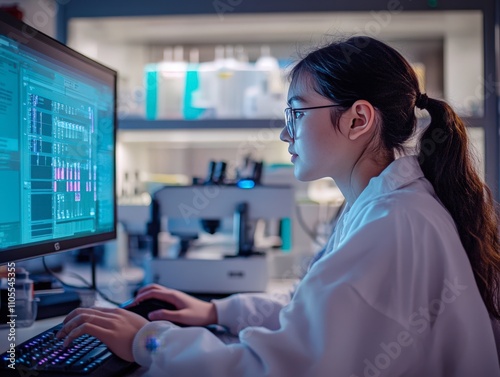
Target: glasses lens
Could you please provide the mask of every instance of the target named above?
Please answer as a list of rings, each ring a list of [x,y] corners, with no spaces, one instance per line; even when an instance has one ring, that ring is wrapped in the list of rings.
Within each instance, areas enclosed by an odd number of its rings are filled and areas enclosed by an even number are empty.
[[[285,122],[287,129],[287,131],[292,139],[294,136],[293,122],[292,113],[292,109],[290,108],[286,108],[285,111]]]

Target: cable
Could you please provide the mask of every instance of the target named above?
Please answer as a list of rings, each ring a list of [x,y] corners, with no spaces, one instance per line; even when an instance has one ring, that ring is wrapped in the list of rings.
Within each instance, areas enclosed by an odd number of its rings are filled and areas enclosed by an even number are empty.
[[[345,199],[344,198],[341,204],[335,214],[336,215],[332,215],[330,222],[332,229],[336,229],[335,228],[342,213],[343,213],[347,203]]]
[[[317,240],[318,234],[307,227],[304,221],[300,207],[296,203],[295,208],[298,222],[303,231],[308,235],[315,244],[321,247],[325,247],[325,245]],[[345,198],[342,203],[334,215],[332,215],[329,223],[333,231],[334,230],[340,217],[344,210],[346,205]]]
[[[45,269],[46,272],[48,273],[64,286],[69,288],[80,289],[90,289],[90,284],[81,276],[75,273],[69,273],[69,274],[74,276],[75,277],[79,280],[83,282],[86,286],[77,286],[69,284],[65,282],[60,278],[58,277],[56,273],[49,268],[46,262],[45,257],[44,255],[42,258],[43,265]]]
[[[46,271],[48,273],[53,277],[60,283],[65,287],[75,289],[79,289],[94,290],[98,294],[105,300],[115,305],[119,306],[122,304],[110,299],[109,297],[96,287],[95,289],[92,288],[92,284],[80,275],[76,273],[72,272],[68,272],[68,275],[72,276],[81,281],[86,285],[84,286],[77,286],[69,284],[63,281],[55,272],[50,269],[46,263],[45,256],[43,256],[42,259],[43,264]]]
[[[303,219],[302,213],[299,206],[296,203],[295,208],[298,222],[303,231],[309,236],[314,243],[321,247],[324,247],[324,244],[323,244],[317,240],[317,234],[308,228],[305,223]]]

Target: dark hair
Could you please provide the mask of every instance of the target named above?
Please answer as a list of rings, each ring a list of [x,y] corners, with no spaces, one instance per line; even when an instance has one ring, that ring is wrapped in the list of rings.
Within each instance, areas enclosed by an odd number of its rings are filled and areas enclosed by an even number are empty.
[[[381,147],[390,158],[394,159],[395,152],[404,152],[406,143],[415,132],[417,123],[414,106],[427,109],[431,117],[431,122],[420,137],[418,160],[426,178],[431,182],[438,197],[452,216],[472,267],[477,285],[488,310],[493,317],[500,318],[499,292],[500,278],[500,245],[498,229],[498,218],[490,190],[477,174],[469,150],[466,126],[446,102],[430,98],[420,93],[418,79],[412,67],[396,50],[373,38],[357,36],[343,41],[337,41],[310,53],[297,63],[290,73],[293,82],[305,76],[312,78],[311,83],[319,94],[341,105],[347,109],[356,101],[362,99],[368,101],[377,109],[381,119],[380,132]],[[339,110],[332,109],[332,114]]]

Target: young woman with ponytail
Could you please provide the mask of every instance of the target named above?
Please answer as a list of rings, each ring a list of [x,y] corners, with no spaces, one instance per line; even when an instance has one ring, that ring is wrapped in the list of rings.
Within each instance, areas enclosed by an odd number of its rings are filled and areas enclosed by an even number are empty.
[[[399,53],[384,43],[368,37],[354,37],[314,50],[298,62],[292,70],[285,127],[279,137],[288,144],[296,177],[304,182],[330,176],[345,195],[347,204],[325,249],[316,257],[293,294],[289,298],[252,294],[235,295],[208,303],[197,300],[180,292],[155,285],[145,287],[137,294],[136,303],[152,297],[173,303],[177,310],[160,310],[149,315],[150,322],[122,309],[79,309],[68,316],[60,336],[69,335],[66,343],[85,331],[100,338],[117,354],[151,368],[151,375],[208,376],[310,376],[375,377],[382,376],[441,377],[500,376],[493,326],[500,317],[499,292],[500,266],[498,220],[491,192],[477,174],[470,153],[465,126],[449,105],[420,92],[417,77],[413,69]],[[217,323],[238,337],[235,344],[226,344],[203,327],[180,328],[168,321],[198,326]],[[430,125],[418,130],[415,108],[425,109],[430,115]]]

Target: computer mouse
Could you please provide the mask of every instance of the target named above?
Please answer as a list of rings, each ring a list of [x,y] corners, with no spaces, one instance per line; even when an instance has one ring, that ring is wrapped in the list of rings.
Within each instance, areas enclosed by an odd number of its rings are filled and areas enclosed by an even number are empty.
[[[158,299],[152,298],[143,301],[136,305],[125,308],[126,309],[133,312],[138,314],[147,319],[150,312],[162,309],[173,310],[178,309],[172,304]]]

